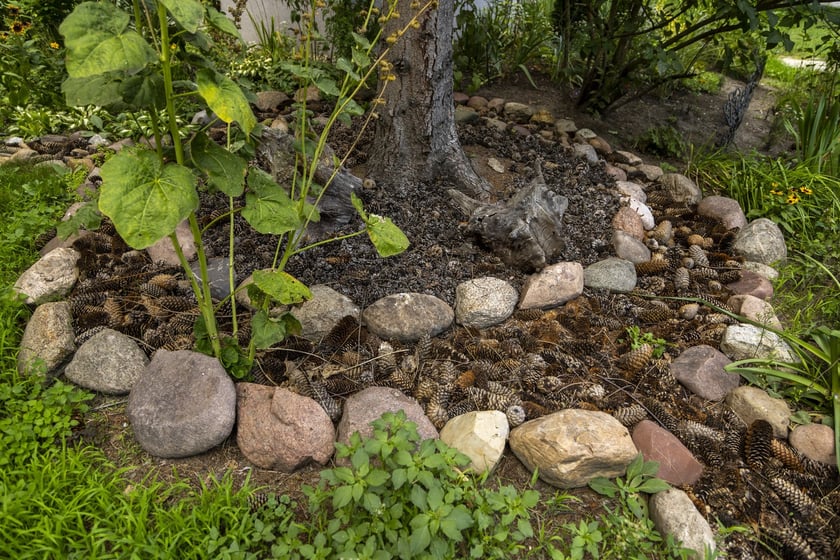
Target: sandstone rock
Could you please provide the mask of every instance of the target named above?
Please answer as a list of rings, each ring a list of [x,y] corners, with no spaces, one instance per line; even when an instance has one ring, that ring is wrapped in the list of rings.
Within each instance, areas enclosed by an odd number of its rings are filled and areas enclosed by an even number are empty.
[[[508,123],[500,119],[486,117],[482,119],[485,126],[490,129],[502,132],[506,131],[508,128]]]
[[[37,151],[27,147],[22,147],[24,148],[20,148],[11,155],[9,159],[11,161],[27,161],[39,155]]]
[[[111,329],[104,329],[93,336],[79,347],[72,359],[65,369],[64,374],[67,379],[76,385],[102,393],[116,395],[127,394],[144,372],[149,361],[146,355],[132,338]]]
[[[637,280],[636,271],[632,262],[619,258],[611,257],[592,264],[584,270],[584,286],[596,289],[605,289],[612,292],[622,293],[626,293],[631,291],[635,288]]]
[[[773,306],[766,301],[750,294],[732,295],[727,301],[727,305],[731,307],[735,313],[778,330],[783,330],[782,325],[775,313]]]
[[[638,177],[650,182],[658,181],[664,173],[660,166],[640,163],[634,166],[636,171],[631,174],[635,177],[634,178]]]
[[[609,155],[612,151],[612,148],[608,142],[599,136],[597,136],[588,140],[588,142],[596,151],[600,156],[605,157]]]
[[[175,458],[191,456],[204,452],[219,444],[229,436],[234,426],[236,410],[236,390],[232,381],[220,363],[214,358],[191,351],[179,351],[171,352],[161,349],[156,352],[147,368],[130,392],[127,408],[127,414],[139,444],[152,455],[165,458]]]
[[[593,147],[587,143],[586,144],[578,143],[572,144],[572,150],[576,157],[587,160],[587,161],[592,164],[598,163],[599,157],[597,153]]]
[[[703,198],[698,205],[697,213],[702,216],[711,218],[720,222],[726,229],[738,228],[742,228],[747,225],[747,221],[743,211],[737,201],[731,198],[716,195]]]
[[[531,116],[529,120],[530,123],[542,126],[552,126],[555,120],[551,112],[545,109],[537,109]]]
[[[587,143],[591,139],[597,137],[597,133],[592,130],[588,128],[580,128],[575,133],[575,140],[582,143]]]
[[[753,386],[741,386],[729,393],[726,398],[726,402],[748,427],[756,420],[765,420],[772,425],[775,437],[787,438],[791,410],[785,400],[771,397],[763,390]]]
[[[750,295],[762,300],[769,299],[773,294],[773,287],[771,282],[766,278],[755,272],[748,270],[742,270],[740,280],[727,284],[727,288],[735,294],[744,295]]]
[[[541,271],[530,276],[526,281],[522,289],[519,305],[520,309],[540,308],[544,309],[557,306],[579,296],[583,291],[584,286],[583,267],[579,262],[562,262],[546,267]]]
[[[493,111],[497,114],[501,114],[503,112],[506,101],[501,98],[493,98],[488,101],[487,110]]]
[[[732,361],[713,347],[705,345],[699,345],[686,349],[670,364],[670,371],[674,377],[688,389],[694,393],[710,401],[720,401],[731,391],[738,387],[740,383],[740,376],[736,373],[728,372],[723,369]]]
[[[643,189],[642,186],[637,183],[630,181],[616,181],[616,189],[621,196],[637,200],[640,202],[645,203],[647,199],[647,195]]]
[[[612,154],[612,160],[615,162],[635,166],[642,164],[643,162],[641,158],[635,154],[631,152],[619,150],[615,150]]]
[[[643,242],[637,238],[623,231],[616,230],[613,234],[612,244],[617,256],[620,258],[636,264],[649,261],[651,257],[651,252]]]
[[[439,434],[416,400],[407,396],[398,390],[393,388],[374,386],[362,390],[348,397],[345,402],[343,415],[337,427],[337,441],[347,444],[351,435],[358,431],[362,437],[369,437],[374,432],[371,423],[379,418],[386,412],[393,412],[404,411],[408,420],[415,423],[421,440],[438,438]]]
[[[291,311],[301,324],[303,337],[314,342],[318,342],[332,330],[344,316],[350,315],[356,318],[360,317],[360,310],[351,299],[328,286],[320,284],[309,286],[313,297]]]
[[[799,359],[788,344],[776,334],[760,327],[747,324],[729,325],[725,330],[719,346],[720,350],[734,361],[750,358],[766,358],[787,363],[797,363]]]
[[[272,90],[270,91],[261,91],[256,94],[256,101],[255,105],[258,110],[264,112],[276,111],[283,105],[289,102],[290,100],[289,96],[283,92]]]
[[[36,372],[39,363],[43,363],[46,374],[55,374],[64,361],[75,351],[75,339],[70,308],[68,302],[53,302],[40,305],[36,308],[27,325],[21,340],[17,360],[17,368],[19,373],[24,375]]]
[[[573,134],[577,131],[577,127],[573,120],[561,118],[555,120],[554,125],[554,130],[559,134]]]
[[[520,124],[528,123],[533,113],[533,109],[529,105],[517,102],[508,102],[504,104],[504,113],[507,118],[515,123]]]
[[[640,216],[636,211],[626,206],[621,206],[612,220],[612,226],[614,230],[618,230],[626,233],[643,243],[646,238],[644,226]]]
[[[435,336],[450,327],[454,319],[454,311],[447,303],[434,296],[416,293],[398,293],[381,298],[365,309],[362,314],[363,320],[369,330],[384,339],[394,339],[404,342],[416,341],[425,335]]]
[[[479,120],[479,113],[475,109],[462,105],[458,105],[455,109],[454,117],[456,123],[465,124],[471,123],[475,122]]]
[[[249,383],[238,383],[237,388],[237,445],[247,459],[261,468],[290,473],[311,462],[324,465],[334,453],[335,429],[329,417],[321,406],[311,398],[299,395],[281,387],[271,387]]]
[[[694,560],[702,560],[706,557],[706,549],[713,552],[716,546],[714,535],[708,523],[694,505],[692,501],[685,492],[676,488],[657,493],[650,498],[650,514],[656,528],[662,535],[670,535],[684,547],[692,549],[694,553],[690,558]]]
[[[454,102],[458,105],[462,105],[467,103],[471,97],[467,94],[462,92],[453,92],[453,98]]]
[[[505,281],[497,278],[489,277],[483,277],[463,282],[457,286],[456,291],[455,318],[459,324],[470,327],[485,328],[500,323],[509,317],[515,309],[519,296],[515,288]]]
[[[509,442],[511,449],[530,471],[538,469],[539,477],[549,484],[562,488],[572,488],[584,486],[593,478],[601,476],[612,478],[623,475],[627,466],[638,453],[627,429],[613,417],[603,412],[573,409],[566,409],[524,423],[511,431]]]
[[[748,224],[737,234],[733,246],[733,251],[747,260],[754,261],[768,265],[778,262],[783,262],[787,256],[787,250],[783,235],[779,227],[769,219],[759,218]]]
[[[466,104],[467,106],[480,112],[486,110],[488,106],[489,101],[484,97],[475,95],[470,97]]]
[[[457,449],[466,455],[472,460],[470,467],[477,472],[492,471],[498,463],[503,453],[509,432],[508,420],[503,412],[496,410],[490,411],[474,411],[455,417],[448,421],[440,433],[440,439],[448,445]]]
[[[177,266],[181,265],[180,261],[168,235],[146,249],[151,260],[156,263],[160,262],[168,265]],[[176,228],[176,235],[185,257],[189,261],[194,261],[196,257],[196,249],[195,244],[188,221],[184,220]]]
[[[622,169],[608,163],[605,166],[605,170],[607,174],[617,181],[623,181],[627,180],[628,176],[626,172]]]
[[[702,198],[702,193],[699,187],[690,178],[678,173],[665,173],[659,178],[659,182],[673,199],[678,203],[683,203],[689,205],[694,205],[699,203]]]
[[[836,465],[835,441],[834,430],[829,426],[821,424],[809,424],[798,426],[792,430],[789,438],[792,446],[805,456],[812,460],[831,465]]]
[[[632,438],[638,450],[642,452],[646,461],[655,461],[659,463],[659,469],[656,476],[671,484],[678,485],[691,485],[697,482],[703,473],[703,466],[681,442],[678,438],[668,431],[649,420],[642,420],[633,429]]]
[[[17,280],[14,285],[15,291],[26,296],[26,303],[32,305],[38,305],[45,302],[59,299],[68,294],[78,279],[79,271],[76,265],[80,255],[77,251],[71,248],[56,248],[45,255],[25,271]]]

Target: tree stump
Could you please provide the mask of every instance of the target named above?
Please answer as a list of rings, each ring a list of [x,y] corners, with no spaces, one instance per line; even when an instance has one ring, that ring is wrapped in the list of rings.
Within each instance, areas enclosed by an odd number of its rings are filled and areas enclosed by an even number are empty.
[[[562,218],[568,206],[568,199],[549,189],[543,177],[539,163],[537,163],[536,176],[533,181],[506,202],[489,204],[478,201],[454,189],[447,191],[464,213],[469,216],[468,231],[477,235],[481,241],[507,264],[528,272],[540,270],[560,256],[565,246],[562,230]]]

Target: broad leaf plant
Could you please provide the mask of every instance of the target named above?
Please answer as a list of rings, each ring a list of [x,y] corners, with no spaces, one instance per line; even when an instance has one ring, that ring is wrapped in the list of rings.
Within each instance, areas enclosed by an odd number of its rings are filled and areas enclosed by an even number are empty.
[[[313,65],[312,41],[318,36],[313,23],[320,4],[313,2],[295,62],[289,61],[286,68],[296,76],[302,88],[313,86],[337,100],[323,132],[317,136],[308,131],[305,102],[299,103],[296,115],[296,168],[291,185],[279,185],[272,176],[251,165],[245,155],[261,131],[245,93],[232,79],[216,70],[209,56],[214,44],[210,33],[228,35],[243,41],[234,23],[214,8],[197,0],[133,0],[130,13],[108,2],[82,2],[59,27],[65,39],[67,78],[61,87],[68,103],[145,112],[151,120],[155,147],[140,146],[118,152],[102,166],[98,209],[111,219],[117,231],[131,248],[145,249],[167,236],[171,241],[195,293],[201,314],[196,326],[197,348],[218,358],[235,378],[247,377],[257,348],[268,348],[301,328],[290,312],[278,317],[268,312],[278,304],[293,305],[311,298],[310,289],[283,269],[291,257],[323,241],[306,245],[305,229],[310,222],[319,220],[317,205],[329,185],[314,185],[313,176],[325,149],[327,133],[336,121],[364,113],[353,99],[367,79],[378,71],[387,86],[390,66],[385,59],[387,48],[378,56],[372,54],[379,36],[372,41],[356,33],[351,59],[341,59],[335,64],[345,78],[338,83]],[[252,335],[247,350],[240,349],[235,337],[238,326],[234,307],[234,336],[220,336],[210,291],[206,253],[201,242],[202,230],[196,218],[200,188],[223,193],[229,198],[231,222],[238,211],[257,232],[279,235],[274,266],[255,272],[247,292],[258,308],[251,318]],[[204,104],[228,128],[225,147],[212,142],[204,129],[194,134],[178,126],[176,102],[185,97]],[[367,233],[381,257],[398,254],[408,247],[408,239],[389,219],[365,213],[358,198],[352,199],[365,228],[346,236]],[[200,273],[196,279],[174,231],[186,219],[195,244]],[[388,2],[379,10],[371,3],[367,17],[396,18],[394,2]],[[232,227],[229,260],[231,294],[234,290]],[[405,25],[417,25],[417,16],[432,6],[429,1]],[[244,196],[244,206],[240,210],[234,202]],[[387,37],[388,46],[397,38]],[[336,170],[342,161],[334,160]]]

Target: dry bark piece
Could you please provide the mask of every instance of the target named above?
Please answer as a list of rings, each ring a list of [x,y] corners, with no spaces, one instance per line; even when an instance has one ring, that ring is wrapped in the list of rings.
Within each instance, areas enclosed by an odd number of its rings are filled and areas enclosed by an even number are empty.
[[[534,180],[506,202],[489,204],[478,201],[454,189],[447,191],[464,213],[470,215],[468,230],[475,234],[507,264],[528,271],[541,269],[559,257],[565,246],[562,230],[563,215],[568,207],[568,198],[550,190],[544,179],[538,162]]]

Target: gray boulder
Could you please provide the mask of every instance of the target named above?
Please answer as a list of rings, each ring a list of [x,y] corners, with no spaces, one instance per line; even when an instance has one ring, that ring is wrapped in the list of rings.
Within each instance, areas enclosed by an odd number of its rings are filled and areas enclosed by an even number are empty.
[[[637,282],[637,277],[635,268],[632,262],[619,258],[611,257],[606,259],[592,264],[584,270],[584,286],[595,289],[604,289],[612,292],[625,293],[632,291],[635,287]]]
[[[302,336],[317,343],[334,328],[343,317],[348,315],[358,318],[360,311],[350,298],[325,285],[320,284],[309,287],[313,297],[291,311],[302,325]]]
[[[699,203],[702,198],[702,192],[695,182],[684,175],[677,173],[665,173],[660,177],[658,181],[665,189],[668,194],[678,203],[682,203],[688,205],[694,205]]]
[[[694,560],[702,560],[706,557],[706,550],[714,551],[716,546],[714,535],[708,523],[694,505],[692,501],[686,493],[676,488],[657,493],[650,498],[650,515],[658,531],[663,535],[670,535],[684,546],[694,551],[690,558]]]
[[[768,265],[778,262],[783,262],[787,256],[787,250],[783,234],[777,224],[767,218],[759,218],[750,223],[737,233],[733,246],[733,251],[737,254],[742,256],[749,261],[753,261]]]
[[[409,342],[418,340],[425,335],[434,336],[449,328],[454,319],[454,311],[448,304],[435,296],[417,293],[399,293],[383,297],[365,309],[361,316],[368,329],[382,339]]]
[[[217,359],[198,353],[184,350],[171,352],[162,349],[157,351],[141,377],[134,385],[130,393],[127,408],[127,414],[139,444],[152,455],[165,458],[175,458],[186,457],[202,453],[221,443],[229,436],[234,426],[236,410],[236,388],[228,375]]]
[[[367,388],[352,395],[345,400],[343,415],[337,427],[337,441],[346,444],[353,433],[359,432],[362,437],[369,437],[373,432],[372,422],[387,412],[393,412],[404,411],[408,420],[416,424],[421,439],[435,439],[439,437],[439,433],[424,412],[421,406],[415,399],[408,397],[397,389],[376,386]]]
[[[149,360],[133,339],[112,329],[104,329],[93,336],[78,348],[72,360],[65,369],[65,377],[76,385],[102,393],[116,395],[127,394],[145,370]]]
[[[461,283],[456,288],[455,316],[458,323],[465,326],[480,328],[485,328],[500,323],[509,317],[515,309],[519,296],[515,288],[505,281],[494,277],[481,277]]]
[[[75,336],[72,324],[72,317],[68,302],[54,302],[43,304],[36,308],[25,329],[20,345],[17,361],[17,368],[19,373],[26,374],[38,371],[39,364],[43,365],[46,374],[55,374],[66,359],[70,357],[75,350]]]

